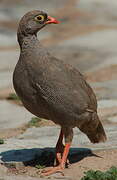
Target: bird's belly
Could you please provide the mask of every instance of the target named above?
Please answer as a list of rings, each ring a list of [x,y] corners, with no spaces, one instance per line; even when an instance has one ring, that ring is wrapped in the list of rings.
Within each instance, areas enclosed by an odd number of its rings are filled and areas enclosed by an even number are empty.
[[[37,99],[37,97],[35,89],[33,89],[28,82],[27,80],[27,82],[19,83],[20,82],[15,82],[14,85],[15,90],[17,94],[20,98],[25,108],[30,112],[36,116],[40,117],[41,118],[50,119],[49,116],[49,112],[47,112],[46,108],[43,103],[41,99],[41,98],[38,97]]]
[[[42,104],[40,104],[42,103],[38,101],[38,105],[36,102],[31,102],[23,99],[22,101],[25,108],[30,112],[36,116],[42,118],[46,119],[50,119],[49,114],[46,109],[47,108],[44,108]]]

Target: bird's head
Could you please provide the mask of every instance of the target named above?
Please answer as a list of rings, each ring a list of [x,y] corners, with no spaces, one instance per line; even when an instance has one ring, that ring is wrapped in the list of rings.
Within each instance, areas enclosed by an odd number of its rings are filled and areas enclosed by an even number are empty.
[[[33,10],[35,11],[31,11],[25,14],[20,21],[18,31],[24,35],[31,34],[31,35],[36,34],[39,30],[45,26],[45,25],[55,23],[53,24],[57,24],[60,22],[58,21],[54,18],[47,15],[45,12],[37,10]]]

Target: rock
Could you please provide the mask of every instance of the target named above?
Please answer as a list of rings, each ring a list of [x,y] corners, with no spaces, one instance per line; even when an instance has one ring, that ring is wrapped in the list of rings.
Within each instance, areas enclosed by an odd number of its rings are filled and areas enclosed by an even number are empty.
[[[59,132],[59,128],[57,127],[42,127],[38,128],[31,128],[29,129],[23,134],[18,137],[10,138],[5,141],[5,144],[0,145],[0,162],[8,167],[13,166],[17,167],[21,167],[25,164],[29,162],[36,161],[34,160],[38,159],[38,162],[42,163],[43,162],[52,164],[54,160],[55,150],[53,147],[54,146],[55,148],[55,144],[57,140]],[[76,157],[82,156],[82,154],[90,154],[92,153],[91,149],[94,150],[103,149],[107,149],[116,147],[116,136],[117,126],[113,125],[105,125],[105,129],[108,137],[108,139],[106,143],[94,144],[90,143],[87,137],[76,128],[74,130],[74,137],[71,150],[70,151],[70,156],[71,162],[76,162]],[[51,163],[50,160],[50,155],[51,157]]]
[[[115,106],[116,107],[104,108],[98,108],[98,111],[99,117],[104,119],[109,120],[109,117],[112,117],[113,119],[113,115],[114,117],[116,113],[117,115],[117,107]]]
[[[102,100],[98,101],[98,107],[101,108],[106,108],[117,107],[117,100],[115,99],[111,100],[113,99],[107,100],[109,99],[104,99],[106,100]]]
[[[58,45],[63,46],[69,47],[72,46],[78,47],[80,44],[80,47],[84,47],[84,48],[88,47],[88,49],[94,49],[102,51],[102,47],[103,48],[103,52],[106,51],[112,52],[116,52],[116,44],[117,42],[114,41],[117,36],[117,34],[116,30],[112,30],[114,29],[110,30],[106,30],[93,32],[92,33],[81,36],[77,36],[64,41],[65,42],[63,42]],[[103,37],[103,42],[102,40]],[[105,45],[106,43],[106,47]]]
[[[34,116],[25,109],[24,108],[24,107],[16,105],[16,104],[11,103],[6,100],[0,100],[0,128],[1,130],[6,129],[14,128],[18,128],[25,124],[29,121],[31,120],[31,117]]]
[[[99,100],[98,103],[98,112],[99,116],[101,119],[105,119],[111,121],[112,120],[114,122],[113,120],[117,118],[113,117],[114,116],[117,114],[117,100],[115,99],[101,99],[103,100]]]
[[[17,45],[16,40],[16,39],[15,35],[11,35],[3,34],[5,35],[1,34],[0,35],[0,41],[1,39],[0,43],[0,47],[3,46],[1,47],[15,46]]]
[[[113,100],[112,101],[117,99],[117,92],[116,94],[117,90],[117,80],[112,80],[108,81],[100,82],[90,83],[93,89],[94,88],[96,89],[97,87],[96,94],[98,98],[98,99],[102,100],[104,99],[105,101],[105,99],[109,100]]]
[[[6,51],[5,49],[4,51],[0,51],[0,60],[1,58],[0,65],[0,73],[4,71],[12,71],[14,68],[17,62],[19,54],[19,50],[8,50]],[[7,40],[8,42],[8,39]]]
[[[117,116],[113,116],[115,117],[109,117],[108,120],[113,123],[117,123]]]
[[[1,81],[0,85],[0,89],[5,89],[3,88],[11,87],[12,85],[12,74],[13,68],[14,68],[18,58],[18,52],[16,51],[5,51],[1,52],[0,50],[0,60],[1,58],[0,65],[0,83]],[[8,39],[7,40],[8,42]]]
[[[1,81],[0,85],[0,89],[4,89],[10,87],[11,87],[12,81],[12,73],[8,71],[2,71],[4,72],[0,72],[0,83]]]
[[[116,25],[116,16],[117,18],[116,12],[117,2],[114,0],[112,0],[110,3],[110,0],[94,0],[96,1],[90,0],[84,0],[80,1],[78,0],[77,3],[77,7],[81,9],[79,10],[86,11],[87,11],[91,13],[92,15],[93,13],[94,18],[91,19],[91,22],[94,24],[100,23],[101,24],[109,25],[114,24]]]

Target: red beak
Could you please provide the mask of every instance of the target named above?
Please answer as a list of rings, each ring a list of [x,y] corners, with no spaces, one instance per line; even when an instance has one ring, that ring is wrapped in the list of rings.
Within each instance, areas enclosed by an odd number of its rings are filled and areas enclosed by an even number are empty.
[[[52,23],[57,24],[61,23],[54,18],[50,16],[48,16],[48,21],[47,19],[46,24],[51,24]]]

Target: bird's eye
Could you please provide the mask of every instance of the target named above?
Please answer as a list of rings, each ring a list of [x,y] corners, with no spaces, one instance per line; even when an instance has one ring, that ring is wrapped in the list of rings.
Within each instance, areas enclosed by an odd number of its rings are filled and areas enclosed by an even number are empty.
[[[44,17],[43,15],[39,15],[35,17],[35,20],[39,22],[43,22],[45,18]]]

